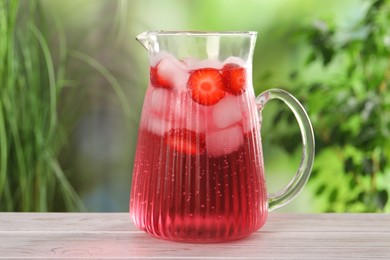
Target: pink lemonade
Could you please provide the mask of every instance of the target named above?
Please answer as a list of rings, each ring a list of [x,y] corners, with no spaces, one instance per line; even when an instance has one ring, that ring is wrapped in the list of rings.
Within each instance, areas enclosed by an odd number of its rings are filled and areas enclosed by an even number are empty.
[[[251,68],[247,66],[244,61],[236,57],[229,57],[222,62],[214,60],[178,60],[168,53],[161,53],[151,59],[150,84],[147,90],[141,120],[133,172],[133,181],[130,202],[130,210],[132,219],[139,228],[157,237],[184,242],[215,242],[238,239],[249,235],[263,225],[267,216],[267,201],[258,117],[253,88],[251,84]]]

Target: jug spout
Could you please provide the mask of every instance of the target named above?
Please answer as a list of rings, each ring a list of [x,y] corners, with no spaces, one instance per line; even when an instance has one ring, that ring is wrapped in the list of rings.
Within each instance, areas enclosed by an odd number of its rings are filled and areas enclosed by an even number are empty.
[[[150,43],[149,36],[150,35],[149,32],[144,32],[142,33],[137,36],[136,35],[136,40],[147,50],[149,50]]]

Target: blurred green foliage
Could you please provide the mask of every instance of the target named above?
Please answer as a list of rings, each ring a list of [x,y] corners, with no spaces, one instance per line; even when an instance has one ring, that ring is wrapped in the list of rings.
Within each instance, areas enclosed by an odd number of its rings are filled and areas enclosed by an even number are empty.
[[[354,24],[349,24],[347,28],[335,25],[332,20],[315,21],[312,26],[300,32],[303,42],[308,45],[308,56],[305,66],[291,73],[291,89],[305,104],[315,129],[317,150],[316,159],[310,183],[313,189],[317,206],[320,211],[339,212],[390,212],[390,95],[390,1],[382,0],[364,1],[361,16]],[[323,73],[320,79],[303,77],[308,67],[317,66]],[[287,144],[287,140],[299,140],[299,133],[295,131],[285,135],[282,142]],[[274,123],[278,124],[282,120],[291,116],[288,112],[282,111],[275,116]],[[292,151],[296,149],[298,143],[290,141],[286,147]]]

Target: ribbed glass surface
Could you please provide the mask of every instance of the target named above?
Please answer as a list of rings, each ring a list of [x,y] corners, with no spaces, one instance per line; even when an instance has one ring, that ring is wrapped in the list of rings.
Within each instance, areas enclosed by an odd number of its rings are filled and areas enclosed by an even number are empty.
[[[260,126],[251,79],[251,66],[239,57],[230,56],[223,60],[216,59],[178,59],[168,53],[160,52],[150,58],[150,83],[146,93],[140,125],[133,175],[130,203],[130,212],[133,220],[139,228],[157,237],[184,242],[215,242],[238,239],[249,235],[264,224],[267,214],[267,195],[265,185],[260,132]],[[222,86],[222,92],[211,92],[217,86]],[[206,96],[209,90],[212,95]]]

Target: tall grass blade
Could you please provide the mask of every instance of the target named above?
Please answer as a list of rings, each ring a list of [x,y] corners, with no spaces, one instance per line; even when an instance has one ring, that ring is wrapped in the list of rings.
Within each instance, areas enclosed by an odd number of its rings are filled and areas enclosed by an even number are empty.
[[[118,98],[126,118],[127,124],[129,128],[131,123],[137,122],[135,115],[131,113],[131,110],[129,104],[128,104],[126,96],[119,83],[111,73],[100,63],[96,60],[82,52],[72,50],[70,53],[71,56],[80,60],[86,63],[95,69],[108,81],[110,85],[113,89],[115,93]]]
[[[49,48],[41,32],[37,28],[33,23],[29,23],[29,28],[37,39],[39,43],[43,53],[45,59],[49,82],[50,100],[49,98],[50,106],[50,118],[49,129],[48,133],[50,137],[53,133],[54,129],[57,122],[57,112],[56,114],[57,106],[57,91],[56,82],[53,63]]]

